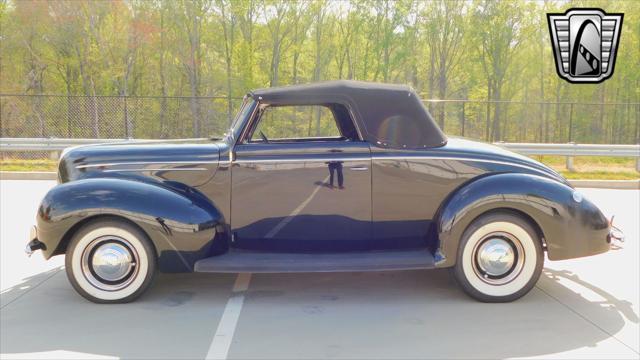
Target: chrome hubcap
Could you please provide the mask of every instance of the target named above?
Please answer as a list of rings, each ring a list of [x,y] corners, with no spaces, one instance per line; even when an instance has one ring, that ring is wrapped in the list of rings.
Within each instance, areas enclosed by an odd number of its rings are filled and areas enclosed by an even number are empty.
[[[524,265],[524,251],[522,245],[518,239],[510,234],[502,232],[494,232],[487,235],[477,243],[474,249],[473,264],[474,271],[481,280],[492,285],[503,285],[509,283],[518,276]]]
[[[484,242],[480,247],[478,251],[478,264],[481,270],[490,275],[495,276],[501,276],[510,270],[515,260],[515,255],[514,250],[508,242],[500,238],[491,238]]]
[[[129,252],[127,248],[119,243],[113,243],[109,242],[99,246],[94,252],[92,259],[93,270],[99,278],[109,281],[118,281],[125,277],[130,271],[133,266],[133,261],[131,253]]]
[[[126,240],[122,238],[113,236],[96,238],[84,250],[82,256],[82,271],[85,278],[96,288],[107,291],[114,291],[122,289],[129,285],[135,278],[137,274],[138,255],[133,246]]]

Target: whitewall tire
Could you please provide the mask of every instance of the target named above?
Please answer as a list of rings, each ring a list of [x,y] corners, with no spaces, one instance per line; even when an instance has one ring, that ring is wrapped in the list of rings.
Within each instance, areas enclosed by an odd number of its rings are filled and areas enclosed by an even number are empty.
[[[485,302],[506,302],[515,300],[523,296],[533,288],[538,280],[542,270],[544,259],[541,240],[529,222],[514,213],[505,212],[487,214],[477,219],[467,228],[462,237],[458,253],[456,265],[453,269],[454,276],[467,294],[476,299]]]
[[[123,303],[130,302],[136,299],[146,291],[153,281],[157,269],[155,250],[151,242],[146,235],[137,227],[124,221],[111,219],[98,220],[87,223],[75,233],[66,251],[65,265],[68,278],[72,285],[78,293],[90,301],[98,303]]]

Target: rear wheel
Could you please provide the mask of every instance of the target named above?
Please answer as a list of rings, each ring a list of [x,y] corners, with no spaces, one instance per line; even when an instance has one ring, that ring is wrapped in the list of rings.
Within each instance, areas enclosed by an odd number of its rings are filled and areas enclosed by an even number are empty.
[[[467,294],[480,301],[487,302],[508,302],[518,299],[530,291],[536,283],[541,273],[544,260],[541,241],[531,225],[521,217],[514,214],[505,212],[488,214],[479,218],[472,223],[463,234],[461,241],[456,264],[453,270],[454,276]]]
[[[88,300],[98,303],[124,303],[133,301],[143,294],[153,281],[156,271],[156,260],[155,251],[149,239],[140,229],[126,222],[117,220],[97,220],[82,227],[73,237],[67,249],[65,262],[66,272],[70,282],[77,292]]]

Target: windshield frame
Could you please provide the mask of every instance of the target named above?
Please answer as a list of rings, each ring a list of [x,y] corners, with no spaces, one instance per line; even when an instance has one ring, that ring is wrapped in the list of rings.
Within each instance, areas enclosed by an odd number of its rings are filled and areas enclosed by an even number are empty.
[[[245,96],[244,100],[240,109],[231,123],[231,126],[225,138],[228,142],[232,144],[236,142],[242,131],[248,119],[252,116],[258,102],[254,100],[252,96]]]
[[[239,136],[246,121],[253,113],[253,111],[257,102],[250,96],[245,96],[244,100],[231,125],[228,131],[225,135],[225,140],[233,144]]]

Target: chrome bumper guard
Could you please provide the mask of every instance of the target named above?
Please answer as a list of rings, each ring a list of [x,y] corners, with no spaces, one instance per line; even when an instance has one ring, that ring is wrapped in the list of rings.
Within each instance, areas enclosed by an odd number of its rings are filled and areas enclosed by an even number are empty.
[[[30,257],[36,250],[46,249],[46,247],[44,243],[40,242],[37,238],[37,228],[36,226],[32,226],[30,230],[29,241],[24,250],[26,254]]]
[[[620,229],[614,225],[613,224],[614,217],[613,215],[609,223],[610,227],[609,233],[607,236],[607,242],[611,244],[615,243],[613,242],[620,243],[624,243],[625,239],[624,233],[623,233],[621,229]]]

